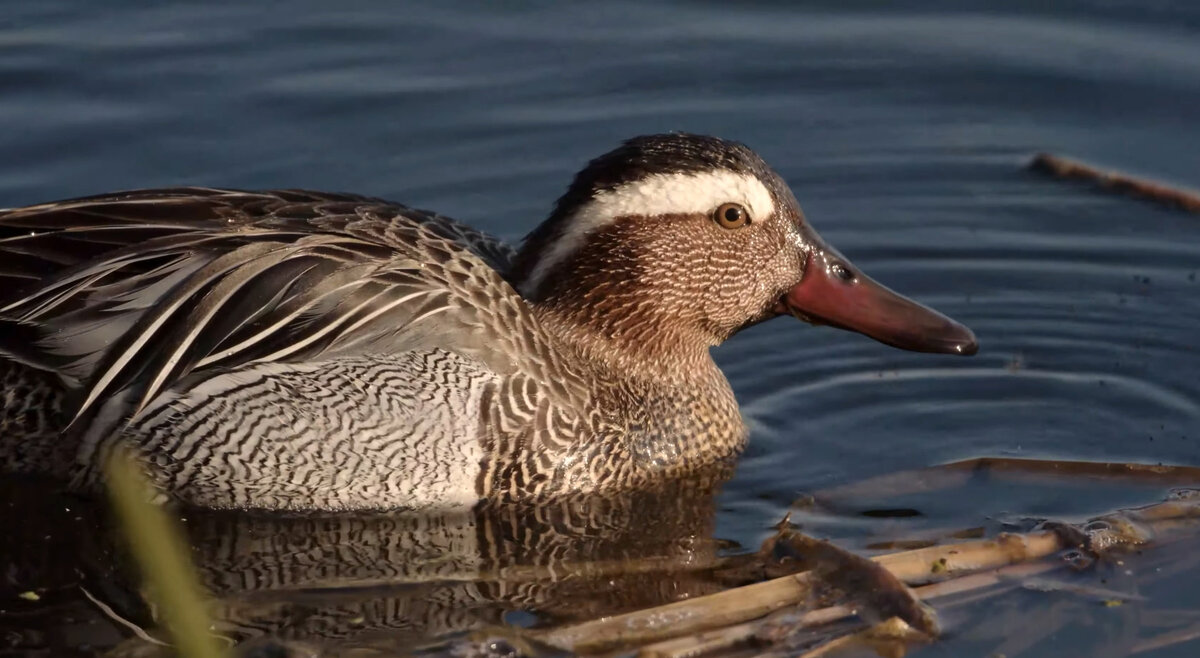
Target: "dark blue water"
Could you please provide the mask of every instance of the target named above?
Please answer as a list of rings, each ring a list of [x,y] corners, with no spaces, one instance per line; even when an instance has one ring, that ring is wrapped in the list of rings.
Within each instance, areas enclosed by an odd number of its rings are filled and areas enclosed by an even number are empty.
[[[1200,464],[1200,217],[1026,173],[1022,165],[1036,151],[1052,151],[1179,184],[1200,186],[1200,6],[1189,1],[1010,2],[808,3],[662,3],[524,4],[519,10],[484,2],[405,7],[390,2],[273,4],[220,1],[183,5],[51,0],[8,4],[0,14],[0,207],[127,188],[190,184],[246,188],[301,187],[372,194],[439,211],[516,240],[542,219],[577,167],[629,135],[670,130],[710,133],[746,142],[788,179],[817,230],[874,277],[972,326],[983,345],[977,358],[959,359],[902,353],[857,336],[782,319],[749,330],[716,352],[754,428],[751,449],[718,502],[715,535],[753,549],[797,494],[884,473],[981,456]],[[1123,499],[1066,492],[1035,497],[974,496],[959,520],[1005,514],[1076,515],[1102,512]],[[1153,500],[1153,494],[1129,491],[1126,502]]]

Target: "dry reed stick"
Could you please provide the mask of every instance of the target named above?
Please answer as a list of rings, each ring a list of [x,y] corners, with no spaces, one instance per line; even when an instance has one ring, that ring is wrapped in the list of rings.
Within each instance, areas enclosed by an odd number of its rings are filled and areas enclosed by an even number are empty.
[[[705,655],[723,649],[727,649],[752,640],[760,627],[759,622],[748,622],[695,635],[670,639],[643,647],[638,654],[639,658],[682,658]],[[926,601],[1012,582],[1060,568],[1060,564],[1049,562],[1010,565],[993,570],[969,575],[915,588],[911,591],[920,599]],[[798,616],[793,625],[797,629],[823,625],[855,615],[858,611],[848,606],[837,605],[806,612]]]
[[[1194,213],[1200,213],[1200,192],[1181,188],[1172,187],[1165,184],[1112,171],[1108,171],[1065,157],[1041,152],[1033,158],[1028,166],[1031,170],[1049,174],[1058,178],[1085,180],[1094,183],[1101,188],[1133,196]]]
[[[550,630],[537,635],[540,641],[576,652],[596,652],[624,645],[644,644],[745,622],[806,600],[811,592],[812,578],[810,571],[675,603]],[[993,539],[963,542],[874,557],[874,560],[904,582],[928,582],[947,579],[957,574],[988,569],[1044,557],[1065,548],[1058,534],[1052,531],[1038,531],[1024,534],[1003,534]]]
[[[811,595],[813,580],[812,572],[804,572],[692,599],[536,633],[538,641],[579,653],[593,653],[629,646],[646,645],[644,656],[673,656],[694,655],[745,638],[746,627],[737,626],[804,601]],[[992,539],[961,542],[878,556],[871,558],[905,583],[936,583],[916,590],[919,595],[941,596],[986,586],[989,574],[975,574],[983,580],[954,580],[959,584],[939,583],[961,575],[1025,563],[1074,547],[1064,539],[1065,533],[1042,530],[1022,534],[1004,533]],[[1123,513],[1127,517],[1154,524],[1167,523],[1180,518],[1192,518],[1200,514],[1200,499],[1172,500]],[[805,614],[806,624],[827,623],[854,613],[849,607],[835,606]],[[1105,541],[1124,541],[1126,546],[1144,543],[1146,536],[1106,534]],[[694,646],[660,644],[665,640],[690,635]],[[1057,565],[1028,565],[1032,573],[1050,569]],[[1119,520],[1120,515],[1105,515],[1097,519]]]

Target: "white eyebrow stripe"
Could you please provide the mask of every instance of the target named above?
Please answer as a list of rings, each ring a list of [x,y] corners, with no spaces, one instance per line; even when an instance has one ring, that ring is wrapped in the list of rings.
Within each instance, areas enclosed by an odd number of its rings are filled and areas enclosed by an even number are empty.
[[[564,260],[583,245],[588,235],[614,222],[617,218],[629,216],[650,216],[674,214],[708,214],[722,204],[730,202],[740,203],[749,211],[752,222],[764,220],[775,212],[774,202],[768,189],[757,176],[724,170],[702,172],[655,174],[610,190],[601,191],[578,209],[568,221],[566,230],[539,258],[537,263],[521,286],[521,293],[527,297],[532,296],[553,267]]]

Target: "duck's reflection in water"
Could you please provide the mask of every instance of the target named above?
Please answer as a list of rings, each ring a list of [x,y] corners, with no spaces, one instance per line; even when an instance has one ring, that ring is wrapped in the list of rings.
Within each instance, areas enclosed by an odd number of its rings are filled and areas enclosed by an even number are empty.
[[[483,507],[465,512],[289,517],[234,513],[188,513],[186,525],[202,582],[218,600],[214,610],[222,632],[236,639],[275,638],[320,646],[323,653],[382,641],[394,649],[417,646],[452,632],[508,624],[547,626],[580,621],[715,591],[721,587],[715,575],[730,544],[713,539],[714,490],[729,474],[714,473],[702,478],[664,484],[656,490],[522,507]]]

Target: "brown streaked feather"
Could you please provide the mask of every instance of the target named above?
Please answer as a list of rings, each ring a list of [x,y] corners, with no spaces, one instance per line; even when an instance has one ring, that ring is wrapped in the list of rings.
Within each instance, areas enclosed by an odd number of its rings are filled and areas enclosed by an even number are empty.
[[[58,371],[65,381],[81,383],[72,413],[76,419],[87,415],[100,400],[132,391],[138,409],[196,368],[227,368],[258,361],[301,361],[323,356],[395,351],[419,346],[433,337],[511,369],[510,358],[487,358],[488,347],[505,336],[488,336],[494,329],[533,324],[515,292],[502,281],[515,251],[501,241],[442,216],[367,197],[288,190],[260,192],[183,188],[119,193],[0,212],[0,260],[10,264],[0,270],[0,284],[9,294],[0,293],[0,320],[22,330],[17,342],[0,338],[0,351],[30,365]],[[515,298],[480,301],[472,290],[493,290]],[[421,326],[423,320],[439,314],[438,330]],[[488,322],[480,315],[499,315]]]

